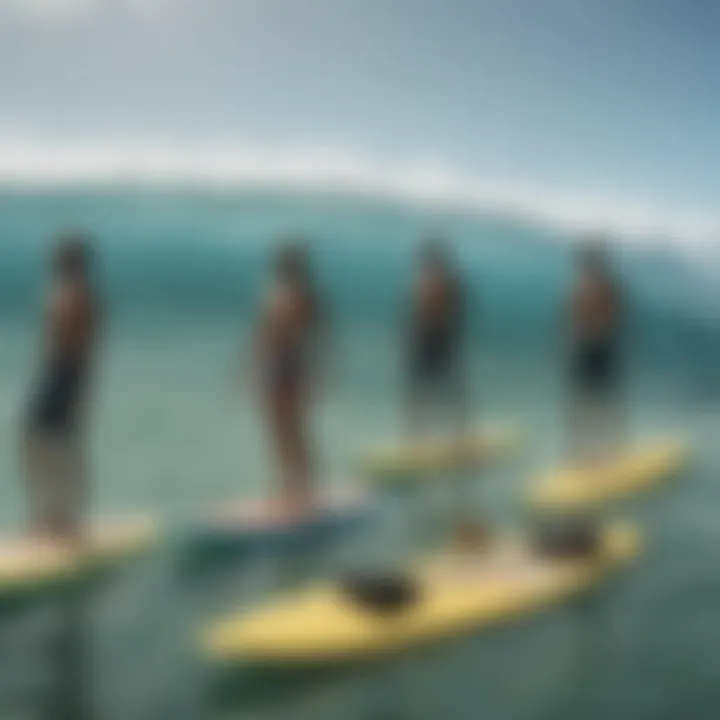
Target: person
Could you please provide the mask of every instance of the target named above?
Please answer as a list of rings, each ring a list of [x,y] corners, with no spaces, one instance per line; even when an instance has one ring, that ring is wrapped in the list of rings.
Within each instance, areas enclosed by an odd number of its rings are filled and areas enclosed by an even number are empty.
[[[311,276],[308,253],[303,246],[295,242],[288,242],[279,249],[274,263],[274,276],[261,309],[259,327],[256,338],[256,360],[261,383],[263,405],[279,461],[282,487],[281,511],[291,514],[308,509],[313,500],[313,466],[307,430],[312,371],[316,368],[324,324],[323,307]]]
[[[51,282],[45,304],[44,345],[40,369],[29,403],[24,429],[24,466],[29,497],[31,535],[47,538],[69,540],[77,539],[82,532],[88,494],[83,436],[89,382],[100,321],[99,304],[91,277],[91,252],[89,240],[84,236],[75,234],[60,237],[54,249],[51,260]]]
[[[424,429],[439,404],[451,409],[459,431],[463,431],[466,420],[465,391],[462,354],[465,334],[465,300],[462,282],[442,242],[432,239],[421,248],[416,278],[412,289],[409,334],[407,345],[409,386],[406,411],[408,432],[412,435]]]
[[[600,240],[593,237],[584,242],[577,254],[577,276],[570,299],[571,416],[570,421],[571,453],[576,460],[581,461],[602,459],[616,449],[621,440],[621,421],[618,410],[618,398],[621,370],[621,332],[625,310],[620,288],[611,270],[607,251]]]

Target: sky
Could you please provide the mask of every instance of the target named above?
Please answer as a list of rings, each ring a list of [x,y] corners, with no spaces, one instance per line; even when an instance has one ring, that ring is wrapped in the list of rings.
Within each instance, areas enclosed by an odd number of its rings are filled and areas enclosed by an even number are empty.
[[[714,204],[720,183],[720,4],[709,0],[201,0],[0,0],[0,177],[54,177],[115,174],[331,182],[450,197],[520,208],[572,222],[612,222],[631,230],[717,237],[720,216]]]

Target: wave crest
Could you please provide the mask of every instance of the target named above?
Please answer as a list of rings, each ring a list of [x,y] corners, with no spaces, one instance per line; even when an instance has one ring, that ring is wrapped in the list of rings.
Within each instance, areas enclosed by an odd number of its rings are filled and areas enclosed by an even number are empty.
[[[452,168],[445,163],[432,160],[393,163],[339,147],[301,144],[293,147],[266,146],[217,141],[204,143],[93,142],[47,143],[6,135],[0,142],[0,181],[7,185],[20,186],[97,183],[173,186],[190,184],[211,187],[288,187],[423,203],[458,209],[505,215],[547,225],[570,236],[585,231],[598,231],[629,240],[676,244],[705,253],[714,246],[720,230],[720,216],[701,209],[677,207],[668,209],[668,203],[653,199],[605,198],[586,193],[537,187],[513,180],[482,179]]]

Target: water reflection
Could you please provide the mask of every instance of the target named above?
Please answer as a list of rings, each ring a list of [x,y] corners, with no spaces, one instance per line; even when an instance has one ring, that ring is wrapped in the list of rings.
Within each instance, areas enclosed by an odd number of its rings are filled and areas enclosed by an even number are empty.
[[[89,603],[88,594],[84,588],[70,589],[59,601],[58,610],[58,620],[55,637],[49,645],[49,654],[54,677],[41,716],[43,720],[92,720],[95,716],[92,688],[93,668],[90,643],[91,636],[88,609]]]

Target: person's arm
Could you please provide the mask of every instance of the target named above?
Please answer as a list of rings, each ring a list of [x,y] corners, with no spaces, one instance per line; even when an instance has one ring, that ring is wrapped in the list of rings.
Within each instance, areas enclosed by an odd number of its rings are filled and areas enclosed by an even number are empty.
[[[251,384],[258,383],[262,377],[263,371],[267,356],[267,351],[269,334],[269,330],[271,319],[271,297],[266,296],[261,299],[260,307],[256,311],[250,337],[250,346],[249,350],[250,360],[249,366],[242,362]]]

